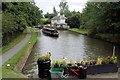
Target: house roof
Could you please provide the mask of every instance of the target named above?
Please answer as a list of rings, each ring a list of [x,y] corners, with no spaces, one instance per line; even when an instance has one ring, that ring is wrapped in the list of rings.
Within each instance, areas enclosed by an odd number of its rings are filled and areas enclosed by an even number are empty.
[[[66,19],[66,17],[62,16],[56,16],[51,19],[54,20]]]

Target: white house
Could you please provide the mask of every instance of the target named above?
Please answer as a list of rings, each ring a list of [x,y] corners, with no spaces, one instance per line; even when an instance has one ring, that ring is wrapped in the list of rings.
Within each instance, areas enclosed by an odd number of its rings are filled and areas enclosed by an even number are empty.
[[[51,24],[52,26],[56,26],[58,29],[58,27],[69,28],[67,25],[67,23],[65,23],[66,18],[67,19],[64,15],[65,14],[61,15],[60,14],[59,12],[58,15],[52,18],[51,20]]]

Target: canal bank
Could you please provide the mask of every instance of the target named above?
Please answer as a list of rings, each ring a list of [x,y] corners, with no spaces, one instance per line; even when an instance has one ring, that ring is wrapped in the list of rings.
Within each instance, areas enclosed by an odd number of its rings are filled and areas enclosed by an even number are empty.
[[[74,32],[80,34],[87,36],[88,36],[88,32],[82,32],[70,29],[68,29],[69,31]]]
[[[20,60],[23,55],[24,57],[25,53],[28,53],[32,47],[32,45],[34,45],[37,39],[37,36],[35,32],[34,33],[34,29],[30,28],[31,34],[30,40],[24,45],[24,48],[23,46],[19,52],[18,52],[11,58],[6,62],[5,63],[4,65],[3,63],[2,70],[3,74],[2,75],[3,78],[26,78],[26,76],[22,75],[23,74],[16,71],[14,71],[14,68]],[[9,64],[10,64],[10,66],[6,66]],[[26,51],[29,50],[28,52]],[[27,60],[27,57],[26,58]]]
[[[102,34],[98,33],[100,34],[90,35],[88,34],[88,30],[81,29],[77,29],[76,27],[76,29],[74,28],[72,29],[67,29],[70,31],[81,34],[86,35],[92,38],[105,41],[116,45],[120,46],[120,38],[119,40],[120,35],[118,34],[113,34],[115,35],[111,34]]]
[[[25,55],[21,57],[21,58],[17,65],[15,66],[14,71],[16,71],[20,73],[22,72],[23,68],[25,65],[28,58],[30,54],[32,49],[36,43],[35,41],[35,44],[31,45],[25,53]]]

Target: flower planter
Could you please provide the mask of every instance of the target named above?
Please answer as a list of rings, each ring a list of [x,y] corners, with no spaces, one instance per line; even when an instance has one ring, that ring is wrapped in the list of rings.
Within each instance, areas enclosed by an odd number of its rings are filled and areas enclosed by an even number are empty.
[[[76,73],[75,73],[70,69],[76,70],[79,68],[77,67],[68,67],[68,72],[70,76],[77,76]],[[79,72],[77,71],[76,71],[77,73]]]
[[[49,76],[50,74],[49,69],[50,71],[50,68],[51,60],[43,61],[39,61],[39,58],[37,62],[38,66],[38,74],[40,78],[45,78]]]
[[[68,69],[68,67],[59,67],[64,69],[64,71],[63,75],[68,74],[69,74]]]
[[[85,66],[86,67],[81,66],[77,67],[79,68],[78,75],[79,73],[78,77],[79,79],[83,79],[87,78],[87,67]]]
[[[91,65],[87,66],[87,74],[94,74],[107,73],[113,73],[118,72],[118,69],[117,64],[104,64],[100,65]]]
[[[49,70],[51,74],[51,79],[55,79],[54,80],[63,78],[64,69],[62,68],[52,68]]]

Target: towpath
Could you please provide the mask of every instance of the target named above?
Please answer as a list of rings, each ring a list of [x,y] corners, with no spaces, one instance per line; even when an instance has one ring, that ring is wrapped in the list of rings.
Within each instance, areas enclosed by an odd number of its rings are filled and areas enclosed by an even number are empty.
[[[27,29],[27,34],[25,38],[19,43],[11,49],[2,55],[0,56],[0,60],[2,60],[2,65],[8,60],[12,57],[25,45],[29,40],[31,36],[31,32],[30,29]],[[1,66],[1,65],[0,64],[0,66]]]

